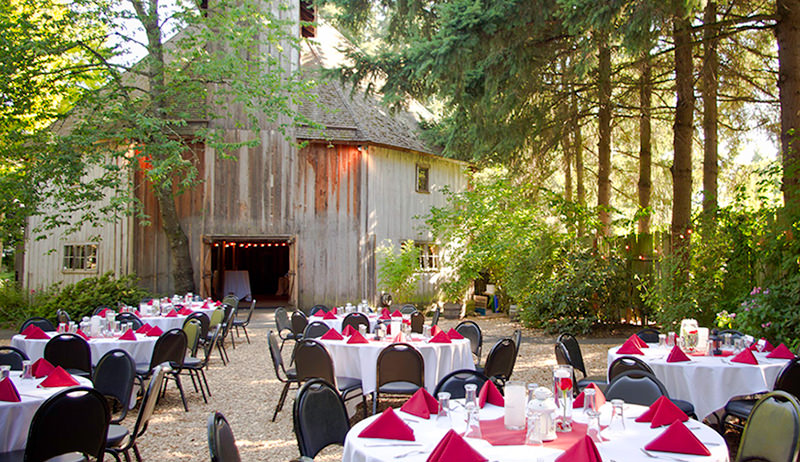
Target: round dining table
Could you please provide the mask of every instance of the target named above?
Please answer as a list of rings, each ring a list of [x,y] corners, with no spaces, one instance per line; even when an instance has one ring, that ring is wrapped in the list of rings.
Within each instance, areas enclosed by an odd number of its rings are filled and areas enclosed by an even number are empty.
[[[149,363],[151,358],[154,347],[158,337],[154,336],[147,336],[140,334],[136,334],[137,341],[127,340],[121,340],[117,337],[103,338],[96,338],[92,337],[88,342],[91,353],[92,366],[96,365],[100,358],[108,352],[114,349],[122,349],[129,353],[136,363]],[[28,339],[23,335],[17,334],[12,337],[11,342],[11,346],[15,347],[25,352],[29,359],[33,361],[43,357],[45,346],[50,339]],[[46,332],[51,338],[57,335],[57,332]]]
[[[308,318],[309,323],[316,321],[320,321],[326,324],[330,328],[337,330],[338,332],[342,332],[342,327],[343,321],[347,314],[336,314],[334,319],[325,319],[321,316],[313,315]],[[379,316],[373,313],[367,314],[367,316],[369,323],[369,332],[374,332]]]
[[[178,315],[169,317],[164,315],[151,315],[142,313],[139,317],[143,323],[158,327],[164,332],[176,328],[181,329],[188,315]],[[210,318],[211,315],[218,307],[208,307],[208,305],[203,302],[193,302],[190,308],[193,312],[198,312],[203,313]]]
[[[671,348],[661,347],[656,344],[648,344],[648,348],[642,349],[643,355],[617,355],[618,346],[609,349],[607,360],[609,366],[619,356],[630,356],[639,358],[651,367],[656,376],[665,386],[671,398],[689,401],[694,405],[696,415],[702,419],[722,408],[732,397],[748,395],[771,390],[780,371],[789,360],[766,358],[767,353],[753,352],[758,364],[754,365],[731,362],[732,356],[689,356],[692,361],[682,362],[666,362]]]
[[[366,395],[375,391],[376,381],[377,358],[381,351],[392,343],[389,339],[380,341],[374,340],[374,335],[368,335],[369,343],[347,344],[347,337],[343,340],[327,340],[319,339],[324,345],[332,356],[335,370],[337,376],[356,378],[362,380],[362,392]],[[415,347],[421,354],[424,360],[425,389],[432,393],[440,380],[450,372],[461,369],[475,370],[469,339],[454,339],[449,343],[430,343],[420,334],[411,334],[409,344]]]
[[[41,404],[52,395],[69,387],[58,387],[42,388],[38,386],[45,378],[21,379],[21,371],[11,371],[9,375],[20,396],[20,402],[12,402],[0,401],[0,453],[4,453],[24,450],[26,444],[29,428],[34,415]],[[82,386],[93,387],[90,380],[77,376],[72,376]],[[0,455],[0,461],[4,457]]]
[[[435,415],[425,419],[397,410],[396,414],[413,430],[415,441],[396,440],[358,437],[360,433],[381,414],[364,419],[352,427],[346,436],[342,462],[424,462],[444,436],[451,428],[460,434],[466,430],[466,413],[461,405],[451,402],[451,424],[441,424]],[[654,458],[643,453],[641,449],[664,432],[667,427],[651,428],[649,423],[637,423],[634,419],[646,411],[648,407],[629,404],[624,404],[625,430],[616,436],[608,435],[607,441],[595,444],[604,462],[652,462],[656,460],[694,462],[729,462],[728,449],[724,440],[714,429],[694,420],[685,421],[686,426],[709,450],[711,456],[701,456],[678,453],[666,453],[650,451]],[[507,462],[552,462],[570,446],[562,436],[541,446],[515,445],[492,445],[486,439],[463,438],[469,445],[488,460]],[[503,418],[504,409],[487,403],[480,411],[481,429],[489,421]],[[608,426],[611,416],[611,404],[607,403],[601,407],[600,421],[601,427]],[[581,410],[574,410],[573,415],[575,422],[586,423],[586,417]],[[601,435],[607,436],[604,430]]]

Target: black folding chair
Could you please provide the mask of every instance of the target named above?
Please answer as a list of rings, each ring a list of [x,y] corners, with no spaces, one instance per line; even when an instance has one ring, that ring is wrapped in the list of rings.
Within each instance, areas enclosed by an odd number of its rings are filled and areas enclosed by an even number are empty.
[[[115,424],[121,422],[126,416],[130,405],[130,401],[136,377],[136,369],[135,360],[123,349],[114,349],[105,354],[98,362],[92,378],[94,388],[104,395],[115,399],[120,409],[120,415],[112,418],[111,423]]]
[[[349,420],[344,403],[335,386],[321,378],[315,378],[307,381],[298,391],[294,406],[293,415],[294,428],[300,452],[303,457],[314,458],[323,449],[332,444],[343,445],[346,435],[350,428]]]
[[[211,462],[240,462],[241,460],[232,430],[229,424],[222,413],[218,412],[214,412],[209,417],[207,426],[208,430],[208,442]]]
[[[19,333],[23,332],[25,329],[31,325],[35,325],[40,328],[44,331],[56,331],[56,328],[53,323],[45,318],[41,317],[32,317],[25,320],[20,327]]]
[[[69,333],[62,333],[50,339],[46,344],[44,350],[44,358],[55,366],[60,366],[71,374],[79,375],[87,378],[91,377],[92,369],[91,351],[88,342],[78,335]]]
[[[368,333],[370,330],[370,325],[369,320],[364,313],[354,312],[346,315],[342,323],[342,330],[344,330],[348,325],[357,330],[359,325],[364,325]]]
[[[515,364],[517,353],[517,349],[512,339],[504,338],[495,343],[487,356],[485,363],[485,367],[477,369],[483,374],[503,384],[510,379]]]
[[[561,333],[557,339],[556,344],[556,353],[557,361],[566,359],[566,363],[559,362],[559,364],[568,364],[573,366],[574,378],[573,378],[576,385],[573,390],[577,393],[591,383],[593,383],[602,389],[608,385],[606,378],[602,376],[588,376],[586,370],[581,350],[576,338],[572,334],[566,333]],[[583,377],[578,379],[577,371],[581,373]],[[563,346],[563,351],[559,352],[559,344]],[[566,357],[559,357],[562,352]]]
[[[249,334],[248,336],[247,327],[251,320],[255,307],[256,303],[256,299],[252,299],[246,318],[243,320],[233,318],[233,326],[236,331],[236,335],[239,336],[239,328],[242,328],[246,336],[248,344],[250,343]]]
[[[373,394],[373,406],[372,413],[376,414],[381,394],[396,395],[411,395],[424,385],[424,360],[420,352],[410,344],[404,343],[394,343],[382,349],[379,354],[376,365],[376,388]]]
[[[452,399],[461,399],[465,397],[464,385],[469,384],[475,384],[478,390],[490,379],[480,372],[468,369],[463,369],[454,371],[448,374],[440,380],[435,389],[433,396],[437,396],[439,392],[446,392],[450,393]]]
[[[422,333],[424,325],[425,319],[423,314],[419,311],[415,311],[411,314],[410,319],[411,327],[411,331],[415,333]]]
[[[417,312],[417,307],[411,304],[405,304],[399,310],[401,314],[411,314],[415,312]]]
[[[58,456],[78,453],[86,457],[92,457],[99,461],[103,459],[110,417],[107,401],[101,393],[89,387],[72,387],[56,393],[42,403],[34,415],[29,429],[24,456],[25,462],[44,462]]]
[[[657,329],[649,328],[644,328],[639,330],[636,334],[640,339],[646,343],[659,343],[659,337],[660,333]]]
[[[6,365],[11,366],[11,370],[22,370],[23,366],[23,361],[29,360],[28,356],[23,351],[11,346],[0,346],[0,365]]]
[[[631,356],[621,356],[614,360],[609,367],[608,372],[608,379],[609,383],[615,379],[620,374],[626,371],[635,370],[646,372],[654,376],[655,374],[648,364],[638,358]]]
[[[296,340],[302,337],[302,332],[298,336],[293,330],[291,321],[285,308],[283,307],[278,307],[275,312],[275,321],[277,334],[281,340],[280,346],[281,352],[286,340]]]
[[[475,362],[476,366],[480,364],[482,349],[482,333],[478,324],[473,321],[466,320],[459,323],[455,328],[458,333],[470,341],[472,353],[476,358]]]
[[[366,398],[363,394],[361,380],[356,378],[336,376],[333,361],[329,353],[322,343],[314,339],[302,339],[295,345],[294,358],[296,364],[297,380],[303,382],[312,378],[321,378],[334,385],[341,394],[344,401],[361,396],[365,418],[367,414],[367,405]]]
[[[179,390],[181,398],[185,411],[188,412],[188,407],[180,378],[180,374],[186,353],[187,347],[187,338],[183,330],[175,328],[163,333],[155,343],[150,362],[146,364],[137,364],[137,377],[144,393],[144,381],[150,377],[154,369],[161,364],[166,363],[170,366],[167,379],[172,378]],[[164,383],[162,394],[166,392],[168,380]]]
[[[319,338],[331,329],[328,325],[321,321],[314,321],[307,325],[303,333],[303,338],[311,338],[309,339]]]
[[[133,330],[136,330],[142,327],[145,323],[134,313],[128,312],[124,312],[116,315],[115,320],[118,322],[132,323]]]
[[[326,313],[329,311],[329,308],[325,305],[318,304],[318,305],[311,306],[313,307],[309,310],[308,316],[312,316],[316,314],[317,312],[322,311]]]
[[[268,345],[272,361],[277,379],[284,384],[277,404],[273,416],[272,421],[274,422],[278,413],[282,408],[291,385],[295,384],[299,385],[296,370],[292,369],[286,369],[283,360],[280,349],[277,342],[277,337],[273,331],[269,331],[268,336]]]
[[[772,391],[765,395],[755,404],[744,428],[735,462],[742,462],[756,460],[765,460],[769,462],[793,462],[798,460],[800,429],[800,403],[796,397],[784,391]]]

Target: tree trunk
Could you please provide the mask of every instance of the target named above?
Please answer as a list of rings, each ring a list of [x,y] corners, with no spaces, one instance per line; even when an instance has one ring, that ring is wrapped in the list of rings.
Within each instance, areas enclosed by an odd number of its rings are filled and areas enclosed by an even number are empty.
[[[779,50],[779,75],[778,84],[780,92],[781,126],[781,140],[783,171],[783,192],[785,209],[790,215],[790,220],[800,215],[800,151],[797,147],[797,132],[800,127],[800,0],[777,0],[777,15],[776,34]]]
[[[169,246],[171,268],[175,293],[194,292],[194,284],[193,269],[188,238],[182,229],[176,207],[171,183],[163,182],[153,185],[155,195],[158,202],[162,224]],[[145,62],[149,65],[148,80],[152,106],[150,111],[152,116],[166,121],[168,116],[166,109],[165,90],[166,86],[165,59],[158,12],[158,0],[149,0],[146,6],[141,0],[131,0],[131,3],[144,27],[148,42],[148,56]],[[150,154],[154,162],[164,162],[166,159],[160,157],[158,152]],[[152,133],[151,138],[165,138],[165,133]]]
[[[643,234],[650,234],[651,216],[650,212],[642,212],[650,207],[652,179],[652,141],[651,118],[652,84],[652,73],[649,52],[643,54],[640,78],[640,118],[639,125],[640,141],[639,164],[638,194],[640,214],[638,221],[638,233]]]
[[[573,150],[571,144],[572,144],[567,134],[562,133],[562,148],[564,156],[564,182],[565,180],[564,192],[565,200],[571,202],[573,194],[572,169],[572,154]]]
[[[599,212],[599,218],[601,226],[600,235],[609,237],[611,232],[610,225],[611,220],[610,213],[611,185],[610,177],[611,169],[611,58],[607,35],[601,34],[598,41],[599,48],[598,59],[598,84],[599,88],[598,135],[598,197],[597,201]]]
[[[575,166],[574,170],[575,174],[575,185],[576,203],[582,207],[586,205],[585,196],[583,154],[583,141],[580,122],[580,109],[577,99],[577,95],[571,95],[572,101],[572,108],[571,112],[573,116],[570,121],[571,125],[573,155]],[[585,226],[582,216],[578,223],[578,237],[582,237],[585,233]]]
[[[718,112],[717,104],[718,84],[718,71],[719,61],[717,52],[718,36],[718,28],[715,24],[717,20],[717,6],[716,2],[709,1],[704,12],[704,37],[703,41],[704,53],[704,59],[702,73],[704,150],[703,173],[703,211],[707,223],[712,226],[716,221],[715,217],[718,204]]]
[[[671,230],[673,251],[688,261],[689,228],[691,217],[692,172],[692,142],[694,102],[691,24],[685,7],[679,5],[674,18],[673,35],[675,46],[675,73],[677,98],[674,125],[674,136],[673,141],[674,157],[671,169],[673,181],[673,198]]]

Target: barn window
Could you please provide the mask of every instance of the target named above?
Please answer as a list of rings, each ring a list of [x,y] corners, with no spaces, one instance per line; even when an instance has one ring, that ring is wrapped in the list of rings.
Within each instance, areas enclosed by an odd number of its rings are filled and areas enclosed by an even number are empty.
[[[301,0],[300,5],[301,38],[312,38],[316,37],[316,31],[315,27],[316,17],[316,11],[312,1],[305,0]]]
[[[429,166],[420,164],[416,164],[416,191],[422,193],[429,193]]]
[[[63,261],[63,271],[89,271],[93,272],[97,271],[97,262],[98,244],[70,244],[64,246]]]
[[[420,271],[438,271],[440,268],[440,264],[439,247],[432,243],[420,242],[416,242],[415,246],[420,249],[419,260]]]

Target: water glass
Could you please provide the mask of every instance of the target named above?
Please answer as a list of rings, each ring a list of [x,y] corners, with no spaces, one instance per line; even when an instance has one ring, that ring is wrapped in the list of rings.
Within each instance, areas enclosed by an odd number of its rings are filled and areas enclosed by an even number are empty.
[[[587,435],[596,443],[600,443],[604,441],[600,435],[601,428],[600,423],[600,416],[599,411],[588,415]]]
[[[504,424],[506,429],[511,430],[525,430],[526,393],[525,382],[519,381],[510,381],[506,383],[505,389]]]
[[[477,394],[477,385],[472,383],[464,384],[465,394],[465,406],[471,403],[478,407]]]
[[[744,340],[741,338],[737,338],[735,339],[734,340],[734,353],[738,353],[744,350]]]
[[[608,427],[606,433],[611,436],[618,436],[625,432],[625,427],[623,411],[624,407],[624,401],[620,399],[611,399],[612,409],[612,416]]]
[[[676,343],[676,336],[675,332],[668,332],[667,337],[667,346],[670,348],[674,347]]]
[[[666,348],[667,346],[667,338],[666,334],[659,334],[659,342],[658,346],[661,348]]]
[[[437,399],[439,403],[438,411],[437,416],[437,426],[445,428],[452,428],[452,424],[449,401],[451,395],[447,392],[441,392],[437,394]]]
[[[11,367],[10,365],[0,365],[0,380],[2,380],[9,377],[10,373]]]
[[[542,428],[542,415],[538,413],[532,413],[527,418],[527,428],[525,444],[532,446],[542,446],[543,444],[542,436],[545,432]]]
[[[425,325],[423,327],[423,333],[422,331],[423,336],[426,340],[431,338],[431,326]]]
[[[32,362],[29,360],[23,360],[22,363],[22,368],[23,366],[21,378],[24,379],[33,379],[32,366]]]
[[[599,412],[597,408],[596,394],[596,390],[593,388],[587,388],[583,390],[584,396],[584,406],[583,410],[585,414],[590,415],[596,414]]]
[[[62,322],[63,323],[59,323],[57,329],[57,333],[66,333],[67,331],[67,324]]]
[[[482,438],[482,435],[480,427],[479,415],[480,409],[475,402],[470,401],[466,401],[465,405],[466,413],[466,428],[464,437],[478,438]]]
[[[358,329],[359,333],[363,336],[366,336],[367,332],[367,326],[360,324],[358,327]]]

